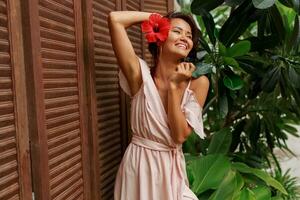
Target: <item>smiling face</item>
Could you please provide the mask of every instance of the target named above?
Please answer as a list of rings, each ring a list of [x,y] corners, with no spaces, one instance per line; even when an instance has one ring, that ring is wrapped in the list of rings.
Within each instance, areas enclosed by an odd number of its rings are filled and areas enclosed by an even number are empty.
[[[167,40],[163,43],[162,48],[162,52],[165,54],[172,54],[172,58],[173,56],[177,59],[181,59],[187,57],[189,53],[193,47],[192,35],[192,31],[190,26],[187,22],[182,19],[178,18],[172,18],[171,21],[171,27]]]

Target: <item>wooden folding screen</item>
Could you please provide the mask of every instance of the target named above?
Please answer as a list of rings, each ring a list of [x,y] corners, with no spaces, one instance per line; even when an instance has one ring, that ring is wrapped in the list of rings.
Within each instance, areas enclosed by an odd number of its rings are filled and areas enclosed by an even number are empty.
[[[88,135],[87,128],[87,118],[85,97],[83,48],[81,2],[80,0],[22,0],[23,6],[24,22],[26,41],[26,50],[25,54],[28,82],[28,93],[30,104],[30,132],[33,180],[34,192],[36,199],[42,200],[55,199],[89,199],[90,193],[90,176],[87,139]]]
[[[137,0],[87,0],[84,8],[85,29],[87,48],[88,63],[87,67],[89,92],[89,107],[91,110],[91,125],[94,137],[92,139],[94,154],[94,158],[91,165],[94,166],[93,184],[92,184],[94,199],[108,200],[113,198],[113,189],[115,176],[124,151],[127,145],[127,134],[129,130],[129,100],[119,88],[117,75],[119,69],[111,45],[107,24],[107,16],[110,11],[119,10],[138,10],[150,12],[158,12],[164,14],[173,8],[173,0],[155,0],[151,1]],[[147,53],[146,48],[143,44],[143,38],[139,24],[128,29],[128,34],[138,56],[146,58]]]
[[[29,145],[28,128],[26,96],[25,77],[23,51],[20,9],[19,0],[0,0],[0,199],[31,199],[31,185],[30,174]]]
[[[84,15],[85,23],[85,29],[87,64],[87,70],[89,98],[89,106],[91,115],[90,122],[92,136],[90,139],[93,152],[89,155],[93,155],[91,165],[93,166],[92,185],[92,199],[98,199],[100,195],[102,199],[111,199],[113,194],[114,177],[122,156],[122,152],[126,141],[122,141],[122,136],[126,135],[126,116],[121,110],[125,111],[124,102],[124,95],[120,96],[117,73],[118,68],[111,44],[107,23],[107,16],[110,11],[120,10],[121,6],[120,1],[102,0],[87,0],[85,3]],[[123,113],[123,118],[120,114]]]
[[[116,10],[141,10],[151,12],[158,12],[164,14],[173,8],[173,0],[0,0],[0,199],[32,199],[32,191],[36,200],[61,199],[97,199],[106,200],[113,199],[113,189],[115,176],[123,154],[128,143],[129,122],[129,99],[120,89],[118,83],[118,68],[111,44],[107,24],[108,12]],[[139,25],[128,28],[128,33],[138,56],[150,60]]]

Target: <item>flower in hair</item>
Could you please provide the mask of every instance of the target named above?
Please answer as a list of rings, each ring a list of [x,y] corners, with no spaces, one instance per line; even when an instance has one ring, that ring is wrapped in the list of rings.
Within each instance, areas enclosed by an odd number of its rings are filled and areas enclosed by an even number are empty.
[[[170,22],[168,18],[162,17],[160,14],[154,13],[150,15],[149,20],[146,20],[141,24],[142,32],[147,34],[145,36],[149,44],[150,43],[156,43],[159,45],[167,39],[170,28]]]

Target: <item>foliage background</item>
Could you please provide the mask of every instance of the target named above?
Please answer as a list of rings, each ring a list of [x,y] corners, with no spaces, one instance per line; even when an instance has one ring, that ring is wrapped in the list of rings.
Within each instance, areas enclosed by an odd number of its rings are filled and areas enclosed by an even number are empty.
[[[187,162],[187,169],[192,190],[202,199],[300,199],[296,180],[287,172],[283,172],[274,151],[275,147],[290,151],[286,143],[289,134],[297,136],[297,130],[292,125],[299,124],[300,108],[300,36],[299,20],[300,6],[299,0],[199,0],[189,1],[177,0],[184,12],[193,13],[202,33],[196,59],[191,59],[197,66],[195,77],[205,74],[211,79],[211,88],[207,102],[203,110],[205,127],[207,138],[201,141],[194,133],[184,145]]]

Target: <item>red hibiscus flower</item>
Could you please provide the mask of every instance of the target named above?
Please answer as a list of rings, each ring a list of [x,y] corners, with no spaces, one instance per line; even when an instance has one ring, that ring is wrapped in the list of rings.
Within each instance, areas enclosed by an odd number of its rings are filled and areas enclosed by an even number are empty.
[[[149,20],[146,20],[141,24],[142,32],[146,33],[145,37],[149,43],[157,42],[158,46],[159,45],[167,39],[170,28],[170,23],[169,19],[166,18],[161,16],[160,14],[155,13],[150,15]]]

